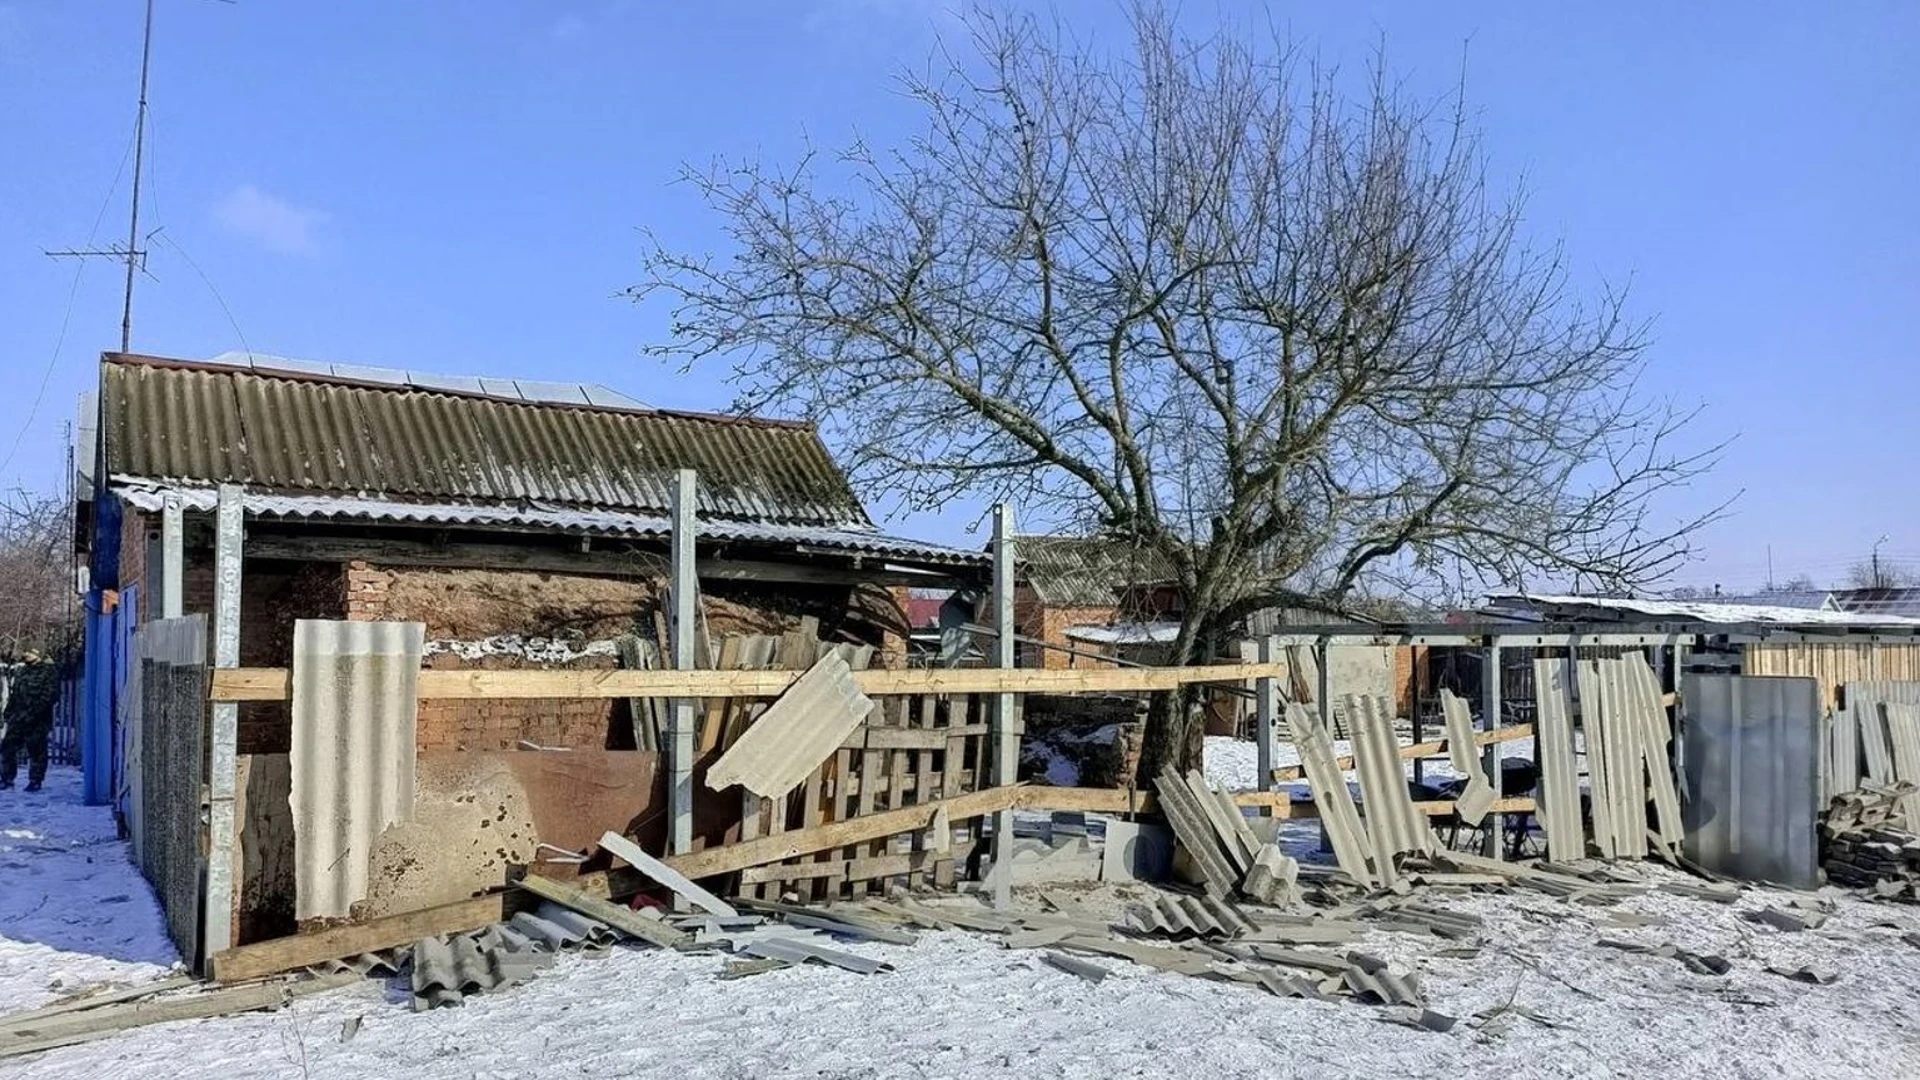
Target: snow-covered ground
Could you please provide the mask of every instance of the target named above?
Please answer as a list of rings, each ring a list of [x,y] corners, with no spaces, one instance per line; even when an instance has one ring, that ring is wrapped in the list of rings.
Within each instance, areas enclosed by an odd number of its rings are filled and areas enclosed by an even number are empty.
[[[1756,890],[1732,908],[1653,892],[1608,908],[1575,906],[1534,893],[1428,897],[1429,902],[1484,915],[1490,933],[1471,956],[1444,940],[1369,930],[1357,945],[1421,976],[1433,1008],[1463,1020],[1451,1034],[1436,1034],[1384,1024],[1371,1006],[1278,999],[1254,987],[1152,971],[1111,960],[1114,976],[1095,986],[1045,965],[1040,951],[1003,949],[996,939],[959,932],[923,934],[916,946],[846,945],[895,968],[868,978],[833,969],[796,968],[722,982],[720,956],[620,949],[598,958],[570,954],[529,984],[427,1014],[409,1012],[404,996],[375,981],[299,1001],[282,1011],[155,1027],[0,1065],[0,1076],[90,1079],[217,1075],[228,1078],[647,1077],[1157,1077],[1498,1075],[1504,1077],[1701,1076],[1896,1077],[1920,1068],[1920,952],[1899,939],[1920,924],[1913,909],[1866,905],[1830,892],[1839,909],[1823,930],[1790,934],[1747,923],[1740,914],[1786,897]],[[38,1005],[54,981],[153,978],[168,957],[157,913],[102,813],[74,808],[77,781],[63,773],[41,806],[0,796],[0,827],[35,834],[10,839],[0,910],[0,990],[9,1009]],[[1724,954],[1735,966],[1727,977],[1691,976],[1675,961],[1596,946],[1606,936]],[[1830,964],[1841,976],[1831,987],[1795,983],[1765,970],[1766,964]],[[1635,930],[1606,925],[1613,910],[1656,915],[1665,925]],[[1480,1027],[1468,1022],[1478,1011],[1508,1006],[1517,1010]]]
[[[178,956],[165,932],[159,907],[124,843],[118,842],[110,809],[81,806],[78,769],[53,768],[42,792],[0,791],[0,1013],[38,1006],[66,991],[99,981],[136,982],[164,976]]]

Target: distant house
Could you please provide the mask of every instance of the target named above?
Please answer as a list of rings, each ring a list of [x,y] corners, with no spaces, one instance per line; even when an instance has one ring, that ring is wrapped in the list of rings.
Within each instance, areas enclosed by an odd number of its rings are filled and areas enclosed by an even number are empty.
[[[1158,552],[1112,537],[1022,535],[1015,538],[1014,545],[1018,565],[1015,604],[1016,631],[1033,642],[1020,645],[1020,666],[1062,668],[1099,662],[1072,653],[1118,653],[1117,645],[1168,644],[1186,610],[1184,598],[1171,569]]]

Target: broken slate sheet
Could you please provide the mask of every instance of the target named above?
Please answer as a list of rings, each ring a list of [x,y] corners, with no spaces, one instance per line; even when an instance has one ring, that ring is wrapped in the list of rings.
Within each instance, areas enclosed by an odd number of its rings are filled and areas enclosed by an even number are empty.
[[[801,676],[746,729],[709,769],[706,785],[717,792],[737,783],[763,798],[780,798],[795,789],[865,721],[876,705],[855,683],[850,666],[838,652],[829,652]]]

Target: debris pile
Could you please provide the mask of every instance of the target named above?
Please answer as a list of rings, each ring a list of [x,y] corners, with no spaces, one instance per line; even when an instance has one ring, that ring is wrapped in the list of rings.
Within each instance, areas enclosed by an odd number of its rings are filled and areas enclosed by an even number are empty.
[[[1920,900],[1920,837],[1903,827],[1905,816],[1904,802],[1914,797],[1914,785],[1902,784],[1892,788],[1869,787],[1835,796],[1821,829],[1823,864],[1831,883],[1870,890],[1875,897],[1887,899]]]
[[[1211,785],[1197,769],[1183,778],[1174,772],[1163,773],[1155,785],[1162,808],[1181,846],[1192,860],[1193,873],[1209,896],[1222,900],[1237,891],[1256,902],[1284,906],[1294,899],[1299,869],[1295,860],[1281,852],[1275,844],[1260,842],[1229,793]]]

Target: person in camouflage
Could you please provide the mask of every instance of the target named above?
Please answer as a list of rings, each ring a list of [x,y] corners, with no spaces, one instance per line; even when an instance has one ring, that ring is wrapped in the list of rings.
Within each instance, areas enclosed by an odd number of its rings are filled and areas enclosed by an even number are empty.
[[[12,788],[16,779],[19,757],[23,749],[28,759],[28,792],[38,791],[43,783],[48,765],[48,745],[54,710],[59,691],[59,680],[56,664],[30,652],[23,666],[13,675],[4,712],[5,732],[0,738],[0,789]]]

